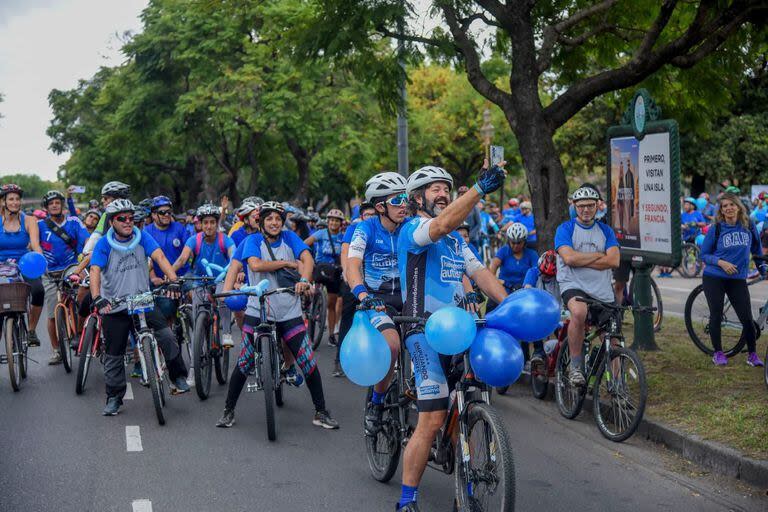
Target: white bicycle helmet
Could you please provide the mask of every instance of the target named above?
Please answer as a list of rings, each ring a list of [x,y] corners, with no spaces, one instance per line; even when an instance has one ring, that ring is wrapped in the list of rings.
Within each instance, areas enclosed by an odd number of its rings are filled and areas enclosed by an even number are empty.
[[[385,197],[392,194],[397,194],[405,192],[407,185],[406,178],[395,172],[385,172],[374,175],[366,183],[365,196],[366,202],[371,202],[373,198],[378,198]]]
[[[517,222],[513,223],[507,228],[506,233],[509,242],[517,242],[526,241],[528,236],[528,231],[525,225],[521,223]]]
[[[286,210],[282,204],[274,201],[266,201],[261,205],[260,210],[260,217],[262,221],[272,212],[277,212],[282,218],[284,222],[286,218]]]
[[[196,216],[201,220],[205,217],[209,216],[214,217],[218,219],[220,216],[220,208],[212,204],[207,203],[202,205],[198,208],[196,212]]]
[[[117,181],[109,182],[102,187],[101,194],[103,196],[108,196],[116,198],[127,198],[130,193],[130,186],[124,183]]]
[[[135,207],[133,203],[128,199],[124,199],[120,198],[113,201],[105,208],[105,213],[109,218],[118,213],[127,212],[135,212]]]
[[[600,194],[594,187],[585,185],[579,188],[572,194],[571,198],[574,203],[581,200],[591,200],[600,201]]]
[[[326,216],[326,220],[330,218],[336,218],[342,221],[346,220],[345,219],[343,212],[340,211],[342,210],[336,209],[334,208],[327,212]]]
[[[242,204],[236,211],[235,213],[241,220],[247,216],[252,212],[259,209],[260,207],[259,205],[253,202],[247,201]]]
[[[406,192],[410,197],[416,190],[435,182],[440,181],[447,182],[451,190],[453,187],[453,178],[447,171],[439,167],[433,166],[425,166],[416,171],[408,177],[406,188]]]

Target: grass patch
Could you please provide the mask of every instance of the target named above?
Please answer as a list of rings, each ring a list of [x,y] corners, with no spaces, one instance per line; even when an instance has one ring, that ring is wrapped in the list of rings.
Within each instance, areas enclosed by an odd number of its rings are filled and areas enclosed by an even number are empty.
[[[656,341],[661,350],[654,352],[640,352],[647,374],[649,393],[646,411],[648,415],[680,430],[733,447],[754,458],[768,459],[768,389],[765,385],[763,369],[747,367],[745,353],[729,359],[728,367],[715,368],[710,358],[698,350],[690,340],[682,319],[665,316],[662,331],[656,334]],[[628,346],[632,344],[633,332],[632,317],[628,314],[629,324],[624,326]],[[758,352],[762,357],[765,353],[765,342],[758,339]]]

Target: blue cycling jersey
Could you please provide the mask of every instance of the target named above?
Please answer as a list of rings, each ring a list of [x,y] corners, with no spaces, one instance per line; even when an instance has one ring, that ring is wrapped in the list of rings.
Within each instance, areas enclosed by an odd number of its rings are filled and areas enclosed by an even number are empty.
[[[379,216],[369,219],[358,224],[354,231],[348,254],[349,258],[357,258],[363,261],[363,279],[365,285],[371,293],[382,294],[401,294],[397,253],[398,239],[402,225],[397,226],[394,232],[390,232],[382,225]]]
[[[433,219],[417,217],[403,224],[398,238],[397,253],[404,305],[403,314],[411,316],[427,316],[441,308],[458,304],[464,296],[462,278],[464,274],[470,276],[484,266],[474,255],[459,233],[455,231],[437,240],[432,240],[429,236],[429,227]]]
[[[184,248],[184,244],[188,237],[186,227],[178,222],[172,221],[166,229],[160,229],[153,223],[145,227],[143,231],[151,236],[157,243],[160,247],[168,261],[172,264],[179,258]],[[155,276],[162,279],[165,275],[162,271],[157,263],[152,261]],[[183,266],[176,272],[177,276],[184,276],[189,269],[189,265],[185,262]]]
[[[75,242],[74,247],[69,245],[49,228],[47,223],[43,220],[38,221],[40,245],[48,264],[48,271],[59,271],[63,270],[69,266],[77,263],[77,257],[82,251],[85,243],[90,236],[80,220],[76,217],[68,217],[59,227]]]
[[[315,238],[315,257],[316,263],[338,263],[340,259],[342,239],[343,236],[341,232],[332,235],[328,229],[317,230],[312,236]]]

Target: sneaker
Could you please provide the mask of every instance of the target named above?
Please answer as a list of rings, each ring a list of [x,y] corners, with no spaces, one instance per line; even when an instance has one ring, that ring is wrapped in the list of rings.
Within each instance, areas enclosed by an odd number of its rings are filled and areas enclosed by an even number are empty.
[[[328,342],[329,345],[333,347],[336,347],[338,344],[338,342],[335,335],[329,335]]]
[[[712,359],[715,366],[726,366],[728,362],[728,359],[725,354],[721,351],[716,351],[718,352],[715,352]]]
[[[216,427],[223,428],[228,428],[232,427],[235,422],[234,415],[234,409],[225,408],[223,413],[220,419],[216,423]]]
[[[28,346],[31,347],[39,347],[40,345],[40,341],[35,331],[29,331],[27,340],[28,342]]]
[[[142,370],[141,363],[137,361],[137,362],[134,363],[133,369],[130,375],[131,378],[141,378],[142,376]]]
[[[758,270],[756,269],[749,272],[747,278],[748,279],[750,280],[756,278],[760,275]]]
[[[396,509],[395,507],[396,512],[420,512],[420,510],[417,504],[417,502],[413,501],[412,501],[400,507],[399,503],[397,504],[396,505]]]
[[[579,368],[575,368],[571,367],[569,373],[569,380],[572,386],[581,387],[586,386],[586,380],[583,371]]]
[[[288,369],[284,370],[283,371],[285,382],[296,387],[300,387],[303,383],[304,380],[302,375],[296,371],[295,365],[291,365]]]
[[[335,362],[334,365],[333,376],[338,378],[342,378],[346,377],[346,376],[339,362]]]
[[[231,334],[226,334],[226,333],[222,335],[222,347],[225,348],[230,348],[234,347],[234,342],[233,338]]]
[[[747,360],[747,365],[754,367],[763,367],[764,365],[763,361],[760,358],[757,353],[753,352],[749,352]]]
[[[55,365],[62,364],[62,359],[61,355],[59,351],[56,351],[52,353],[51,357],[48,362],[49,365]]]
[[[367,405],[365,414],[364,423],[365,434],[372,437],[378,433],[381,423],[384,409],[383,405],[370,402]]]
[[[322,411],[316,411],[313,420],[314,425],[322,427],[326,429],[339,429],[339,423],[331,417],[329,411],[324,410]]]
[[[102,412],[102,416],[117,416],[119,409],[123,402],[119,397],[114,396],[108,398],[106,405]]]
[[[172,386],[172,390],[173,394],[182,394],[190,391],[190,387],[187,382],[186,377],[182,376],[178,376],[174,382],[174,386]]]
[[[532,355],[530,362],[531,373],[542,374],[546,369],[545,365],[545,361],[546,355],[543,353],[539,353],[537,352]]]

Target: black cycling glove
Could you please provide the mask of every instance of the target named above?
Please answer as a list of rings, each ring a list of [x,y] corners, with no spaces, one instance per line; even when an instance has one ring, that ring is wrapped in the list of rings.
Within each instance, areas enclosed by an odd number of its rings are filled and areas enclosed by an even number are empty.
[[[368,309],[373,310],[379,307],[385,307],[384,301],[376,297],[371,295],[367,295],[366,297],[362,299],[361,304],[362,309]]]
[[[100,311],[102,310],[111,304],[109,300],[99,295],[93,299],[92,304],[93,307]]]
[[[506,175],[505,171],[496,164],[489,169],[482,172],[479,176],[476,185],[484,195],[494,192],[502,186]]]

